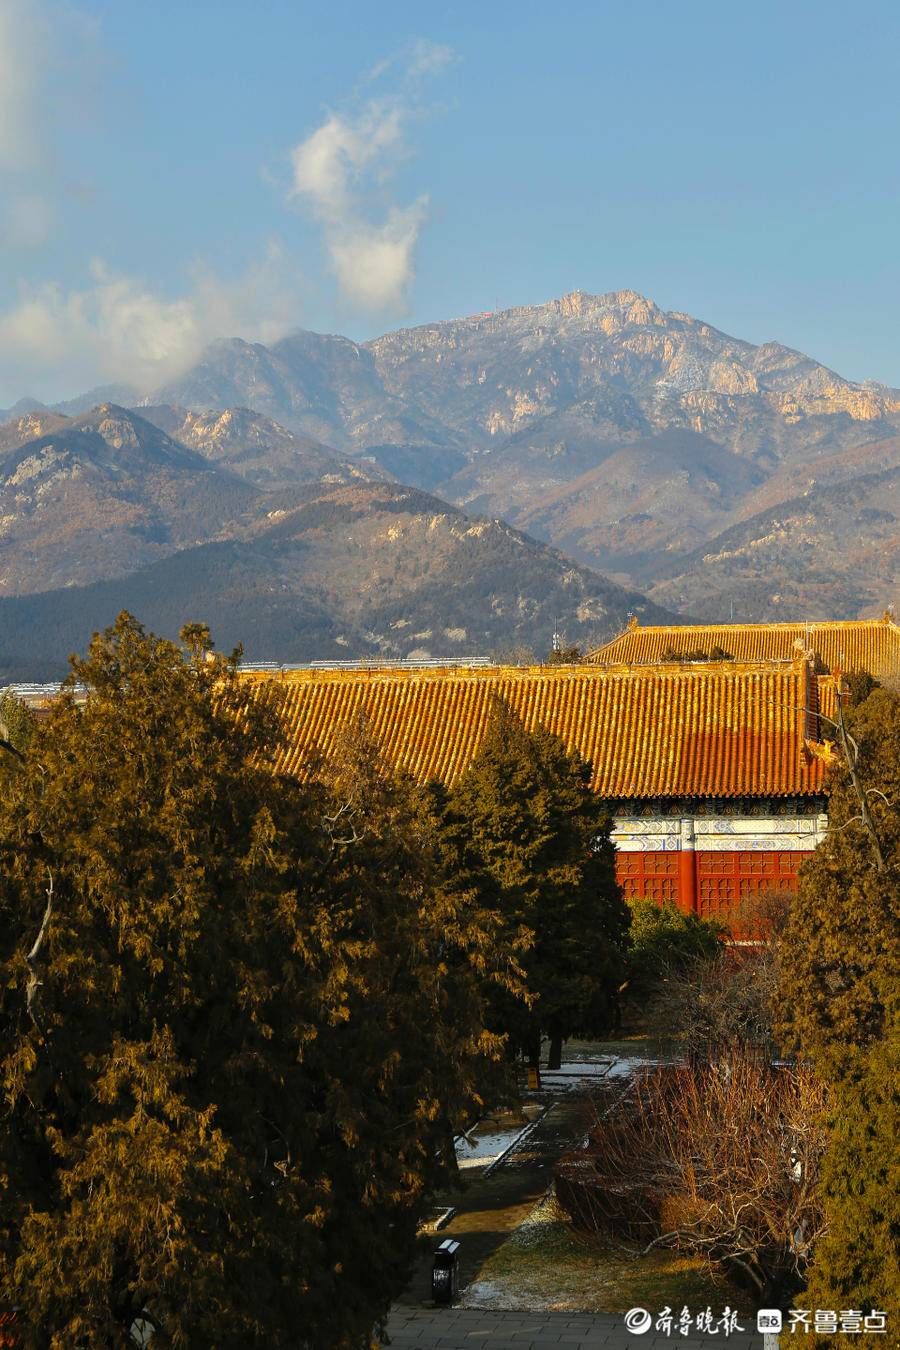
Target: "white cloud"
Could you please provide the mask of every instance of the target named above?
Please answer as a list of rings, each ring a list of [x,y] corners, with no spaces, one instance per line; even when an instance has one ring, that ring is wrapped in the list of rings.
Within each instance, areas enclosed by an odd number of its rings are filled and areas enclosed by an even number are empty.
[[[20,283],[17,296],[0,315],[0,367],[4,385],[0,399],[17,398],[26,392],[51,399],[100,383],[127,384],[145,393],[180,374],[217,338],[239,335],[252,340],[273,341],[297,325],[300,277],[277,245],[273,245],[238,279],[224,280],[206,267],[194,266],[183,295],[161,296],[138,277],[122,274],[95,260],[82,284]],[[91,125],[105,81],[106,59],[97,20],[65,0],[0,0],[0,247],[7,250],[36,249],[46,242],[60,214],[55,200],[62,189],[57,139],[60,125]],[[69,198],[79,194],[69,185]]]
[[[99,77],[104,62],[97,20],[63,0],[0,0],[0,248],[36,250],[49,239],[59,217],[57,200],[61,190],[58,133],[59,126],[79,125],[98,97],[104,81]]]
[[[452,47],[425,39],[415,39],[378,63],[368,74],[367,83],[374,82],[389,73],[394,73],[398,76],[401,89],[407,97],[416,92],[416,86],[422,79],[437,73],[446,66],[456,60],[456,53]]]
[[[82,282],[20,283],[17,298],[0,313],[0,401],[30,393],[52,400],[97,384],[124,384],[147,394],[187,370],[212,340],[235,335],[270,343],[296,326],[301,310],[301,280],[294,266],[274,244],[241,277],[226,280],[203,266],[195,266],[181,295],[162,295],[137,276],[124,274],[96,260]],[[330,113],[292,152],[292,199],[305,203],[322,229],[330,261],[342,295],[363,310],[383,313],[402,309],[414,274],[416,249],[427,214],[427,196],[397,201],[390,188],[399,168],[410,156],[410,129],[424,111],[420,90],[453,57],[449,48],[419,40],[366,77],[366,96],[350,111]],[[66,0],[0,0],[0,247],[38,249],[59,221],[60,166],[55,131],[63,118],[90,116],[106,60],[97,21]]]
[[[0,0],[0,171],[19,175],[46,171],[54,156],[55,130],[62,117],[69,123],[83,120],[95,106],[107,63],[96,18],[65,0]]]
[[[19,390],[57,398],[63,384],[72,394],[96,383],[124,383],[146,394],[188,369],[208,343],[221,336],[239,334],[250,340],[273,341],[295,325],[299,301],[299,280],[278,246],[271,244],[264,258],[235,281],[224,281],[207,270],[197,268],[189,294],[173,299],[161,298],[135,278],[114,274],[99,260],[91,265],[91,283],[80,289],[65,289],[53,283],[22,290],[18,304],[0,316],[0,356],[7,385]]]
[[[406,209],[393,208],[383,223],[375,228],[358,219],[349,226],[339,222],[333,227],[328,243],[334,271],[343,294],[374,313],[394,310],[405,297],[413,276],[414,254],[420,231],[426,217],[427,199],[423,197]]]
[[[293,169],[293,194],[308,196],[318,210],[332,216],[352,209],[363,171],[370,168],[385,167],[403,148],[403,110],[399,107],[372,101],[353,124],[335,114],[294,149],[291,156]]]
[[[416,247],[427,214],[428,198],[423,194],[407,206],[383,202],[391,178],[410,153],[407,138],[408,125],[419,112],[418,85],[452,59],[452,50],[423,40],[416,43],[403,54],[401,70],[395,80],[398,90],[388,96],[370,99],[355,115],[334,113],[291,151],[292,178],[291,197],[304,200],[322,229],[326,249],[342,295],[352,304],[376,313],[403,309],[414,274]],[[390,58],[370,73],[370,82],[396,70],[400,58]]]
[[[451,46],[435,43],[426,39],[418,39],[411,45],[407,66],[408,78],[413,81],[435,74],[455,59],[455,53]]]

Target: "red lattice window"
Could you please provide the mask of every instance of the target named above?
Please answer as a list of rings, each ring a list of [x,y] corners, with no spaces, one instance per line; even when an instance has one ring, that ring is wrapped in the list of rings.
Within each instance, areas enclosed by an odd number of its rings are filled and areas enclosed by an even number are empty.
[[[678,876],[678,854],[673,852],[661,853],[649,853],[644,855],[647,875],[666,876]]]
[[[660,903],[668,901],[678,903],[679,897],[678,854],[674,852],[648,852],[621,852],[616,854],[616,874],[626,900],[650,899]]]
[[[734,879],[730,877],[721,877],[717,878],[700,878],[698,897],[699,901],[699,912],[703,918],[718,918],[733,906],[735,897]]]
[[[731,876],[733,872],[733,855],[728,853],[701,853],[696,855],[698,862],[698,872],[701,877],[705,875],[718,874]]]
[[[727,920],[750,898],[768,890],[779,889],[796,890],[799,867],[808,854],[798,852],[748,851],[744,852],[697,853],[697,881],[698,909],[702,917]]]
[[[660,903],[671,901],[689,910],[696,903],[697,910],[703,917],[729,921],[747,899],[769,889],[796,889],[798,871],[806,852],[749,851],[698,852],[686,855],[675,852],[621,852],[616,855],[617,877],[627,900],[650,899]],[[694,884],[680,872],[681,865],[694,868]]]
[[[777,864],[778,854],[766,852],[752,852],[747,854],[738,854],[740,872],[747,876],[774,876],[777,872]]]
[[[619,852],[616,856],[616,877],[622,889],[625,899],[631,901],[642,898],[642,876],[643,872],[640,854]]]
[[[661,904],[670,901],[677,904],[678,898],[678,876],[646,876],[644,883],[644,898],[652,899]]]

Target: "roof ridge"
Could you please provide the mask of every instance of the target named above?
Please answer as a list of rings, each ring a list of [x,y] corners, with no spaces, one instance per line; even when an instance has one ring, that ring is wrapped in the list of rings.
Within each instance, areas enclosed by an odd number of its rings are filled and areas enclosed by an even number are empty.
[[[700,632],[723,629],[741,630],[750,629],[826,628],[876,626],[898,626],[896,620],[887,613],[877,617],[843,620],[834,619],[822,620],[791,620],[748,622],[717,621],[711,623],[652,625],[637,624],[623,628],[612,638],[601,644],[598,650],[610,645],[629,632],[637,632],[642,634],[657,633],[675,633]]]
[[[676,659],[639,664],[626,662],[604,665],[583,662],[568,664],[536,664],[525,666],[500,665],[475,667],[450,666],[402,669],[395,666],[374,666],[358,668],[332,668],[274,669],[237,671],[241,678],[250,680],[275,679],[286,683],[335,682],[358,680],[391,679],[406,681],[451,680],[472,681],[540,677],[552,680],[581,677],[594,680],[627,677],[633,680],[658,678],[666,673],[699,677],[716,673],[733,675],[798,671],[809,664],[807,654],[799,652],[795,656],[759,658],[744,660],[729,658],[701,661]]]

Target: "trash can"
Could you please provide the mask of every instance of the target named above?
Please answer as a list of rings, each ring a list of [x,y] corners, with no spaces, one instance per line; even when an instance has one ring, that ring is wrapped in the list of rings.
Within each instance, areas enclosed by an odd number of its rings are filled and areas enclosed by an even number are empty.
[[[445,1239],[435,1250],[433,1260],[432,1283],[432,1296],[435,1304],[450,1305],[457,1298],[459,1289],[459,1253],[460,1243],[452,1239]]]

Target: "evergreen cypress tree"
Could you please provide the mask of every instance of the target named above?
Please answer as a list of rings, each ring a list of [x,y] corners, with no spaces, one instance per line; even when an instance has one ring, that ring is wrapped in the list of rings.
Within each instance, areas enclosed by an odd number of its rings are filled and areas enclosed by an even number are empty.
[[[0,801],[0,1304],[19,1306],[23,1347],[125,1346],[135,1321],[152,1327],[152,1346],[363,1347],[407,1276],[416,1228],[456,1117],[474,1112],[498,1042],[483,1030],[479,993],[498,960],[490,920],[442,889],[431,840],[435,823],[407,786],[392,787],[365,746],[308,789],[271,772],[279,735],[277,689],[250,700],[234,659],[212,657],[205,629],[185,630],[186,651],[149,635],[126,614],[75,663],[71,684],[33,733]],[[75,679],[89,688],[86,702],[76,696]]]
[[[9,767],[6,757],[11,756],[15,759],[21,759],[31,735],[34,723],[34,717],[26,704],[9,692],[0,697],[0,772],[5,767]]]
[[[461,884],[481,893],[485,906],[503,914],[511,956],[518,954],[532,1000],[530,1006],[503,996],[493,1000],[497,1028],[509,1034],[511,1047],[525,1050],[536,1064],[542,1032],[551,1038],[551,1066],[559,1064],[562,1040],[576,1033],[598,1033],[608,1028],[616,1015],[630,916],[615,879],[610,815],[589,788],[590,768],[543,727],[530,734],[503,701],[497,699],[483,744],[467,771],[446,797],[444,839],[451,870]]]
[[[900,1129],[897,1086],[900,1081],[900,698],[876,687],[860,705],[846,711],[846,737],[837,731],[843,759],[831,787],[828,836],[802,870],[799,890],[779,948],[778,1034],[783,1049],[812,1063],[829,1085],[829,1145],[822,1169],[828,1232],[815,1253],[804,1306],[840,1309],[892,1308],[896,1319],[900,1274],[897,1258],[900,1216],[896,1143]]]

